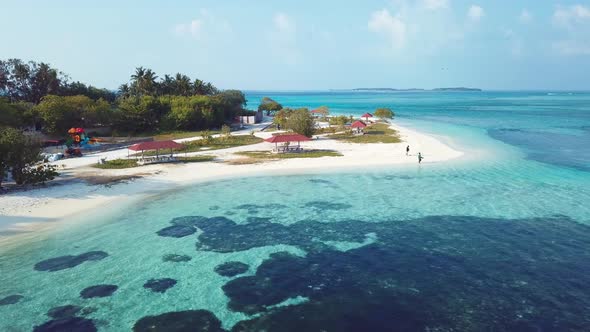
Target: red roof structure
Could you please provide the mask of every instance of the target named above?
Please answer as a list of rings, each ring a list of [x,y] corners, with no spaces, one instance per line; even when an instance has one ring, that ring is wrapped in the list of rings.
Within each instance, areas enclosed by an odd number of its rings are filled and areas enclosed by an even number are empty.
[[[316,114],[321,113],[321,110],[317,109],[315,109],[311,111],[311,113]]]
[[[131,146],[128,149],[135,151],[155,150],[164,149],[178,149],[184,147],[184,145],[171,140],[166,141],[155,141],[138,143]]]
[[[351,128],[364,128],[368,126],[362,121],[358,120],[356,121],[351,124]]]
[[[276,135],[269,138],[265,139],[266,142],[275,143],[296,142],[306,141],[310,141],[311,139],[303,135],[295,133],[291,134],[288,134]]]
[[[372,117],[374,116],[370,113],[366,113],[362,115],[361,118],[367,118]]]

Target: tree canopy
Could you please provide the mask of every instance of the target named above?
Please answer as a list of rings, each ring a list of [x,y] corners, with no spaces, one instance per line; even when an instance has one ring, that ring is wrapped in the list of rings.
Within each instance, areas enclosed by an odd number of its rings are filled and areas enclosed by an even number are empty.
[[[18,59],[0,60],[0,126],[20,127],[34,125],[51,134],[64,135],[68,128],[77,126],[86,127],[109,126],[122,133],[155,132],[159,130],[194,130],[218,128],[243,112],[246,102],[244,94],[237,90],[221,91],[210,83],[197,78],[193,79],[181,73],[159,77],[152,69],[137,66],[128,83],[121,84],[118,92],[101,89],[76,81],[70,82],[66,75],[44,63],[26,62]]]
[[[267,115],[273,114],[283,109],[283,106],[279,103],[272,99],[268,97],[263,97],[259,106],[258,105],[258,110],[261,111],[266,111]]]
[[[17,184],[32,184],[42,182],[53,179],[57,174],[53,166],[46,166],[36,165],[41,159],[40,150],[41,152],[41,146],[35,137],[28,135],[17,129],[8,127],[0,127],[0,186],[9,171]]]
[[[316,113],[321,115],[322,118],[326,118],[329,114],[329,110],[328,106],[321,106],[315,109]]]
[[[378,108],[374,113],[375,116],[383,120],[388,119],[393,119],[394,117],[394,112],[389,108]]]
[[[174,76],[166,74],[159,80],[155,72],[150,69],[142,67],[137,67],[131,76],[129,83],[122,84],[119,88],[119,95],[124,98],[133,96],[138,97],[147,95],[152,96],[166,96],[164,95],[177,96],[214,95],[220,91],[209,82],[198,79],[193,80],[188,76],[177,72]]]
[[[286,124],[287,128],[305,136],[310,137],[314,134],[315,126],[315,122],[313,117],[307,108],[300,108],[291,112],[287,120]]]

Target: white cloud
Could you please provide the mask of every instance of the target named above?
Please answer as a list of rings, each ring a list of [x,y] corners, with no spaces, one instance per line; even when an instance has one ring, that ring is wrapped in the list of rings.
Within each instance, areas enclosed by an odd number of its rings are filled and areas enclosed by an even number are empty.
[[[526,9],[523,9],[521,12],[520,16],[519,14],[519,21],[524,24],[529,23],[531,22],[533,18],[531,13]]]
[[[373,13],[368,23],[369,30],[383,35],[387,38],[388,42],[393,49],[400,49],[404,47],[406,42],[406,34],[407,30],[406,25],[400,18],[399,16],[392,16],[386,8]]]
[[[205,39],[211,35],[217,35],[225,33],[226,34],[232,30],[229,22],[218,18],[205,9],[201,9],[198,17],[187,23],[180,23],[175,26],[174,30],[177,35],[182,36],[189,36],[195,39],[200,40]]]
[[[566,7],[560,6],[556,8],[552,17],[554,25],[563,32],[563,37],[552,44],[553,50],[563,55],[581,55],[585,56],[590,55],[590,8],[582,5],[572,5]]]
[[[295,29],[294,24],[285,13],[276,13],[273,18],[274,26],[275,24],[276,29],[282,32],[287,32]]]
[[[558,7],[555,11],[553,15],[553,21],[556,25],[571,28],[573,27],[573,25],[581,23],[590,19],[590,8],[582,5],[573,5],[568,7]]]
[[[472,5],[469,9],[467,15],[470,20],[475,21],[479,21],[485,16],[485,12],[483,8],[477,5]]]
[[[406,0],[391,0],[391,6],[371,12],[367,21],[367,29],[382,39],[381,43],[371,46],[367,50],[370,54],[382,56],[391,59],[395,58],[401,62],[419,61],[419,57],[429,57],[438,56],[443,52],[454,52],[463,47],[461,42],[465,36],[465,29],[462,18],[450,9],[450,1],[435,1],[429,2],[425,0],[414,1]]]
[[[447,0],[423,0],[423,5],[426,9],[431,10],[435,10],[447,8],[449,7],[449,1]]]
[[[203,20],[199,19],[195,19],[190,22],[191,23],[181,24],[177,24],[175,28],[176,33],[180,35],[182,35],[189,34],[198,39],[201,37],[203,25]]]

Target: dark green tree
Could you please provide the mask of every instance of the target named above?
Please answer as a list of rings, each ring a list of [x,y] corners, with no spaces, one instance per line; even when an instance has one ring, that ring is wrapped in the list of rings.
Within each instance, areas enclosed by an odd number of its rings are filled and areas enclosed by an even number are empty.
[[[310,137],[314,134],[315,126],[315,122],[313,117],[307,108],[300,108],[293,111],[289,116],[286,123],[287,124],[287,128],[297,133],[301,134],[305,136]]]
[[[160,125],[161,119],[167,114],[170,109],[169,105],[162,102],[156,97],[152,96],[142,96],[140,97],[132,97],[120,100],[118,110],[114,113],[115,127],[120,130],[127,133],[132,133],[153,132],[162,129]]]
[[[192,85],[191,80],[188,76],[177,73],[174,80],[174,95],[187,96],[193,95],[193,83]]]
[[[378,108],[374,113],[375,116],[383,120],[388,119],[393,119],[394,117],[394,112],[389,108]]]
[[[52,166],[35,165],[42,160],[40,155],[41,147],[39,140],[30,135],[24,134],[21,130],[7,127],[0,129],[0,184],[6,176],[9,169],[14,180],[18,185],[25,184],[32,184],[42,182],[53,179],[57,174]]]
[[[83,118],[81,110],[76,108],[76,103],[68,102],[67,97],[49,95],[44,97],[40,104],[35,106],[35,109],[42,121],[44,130],[49,133],[59,135],[65,135],[69,128],[74,127],[82,126],[82,118]]]
[[[0,127],[4,126],[17,127],[21,127],[24,122],[22,111],[19,110],[14,104],[10,103],[8,99],[4,97],[0,97]]]
[[[42,97],[48,94],[55,94],[59,93],[61,82],[65,79],[64,75],[59,72],[45,63],[38,63],[31,61],[26,63],[19,59],[10,59],[6,60],[0,60],[0,95],[8,96],[11,101],[22,101],[38,103]]]
[[[283,107],[281,104],[272,99],[268,97],[263,97],[259,106],[258,105],[258,110],[260,111],[264,111],[269,115],[273,114],[276,112],[280,111]]]

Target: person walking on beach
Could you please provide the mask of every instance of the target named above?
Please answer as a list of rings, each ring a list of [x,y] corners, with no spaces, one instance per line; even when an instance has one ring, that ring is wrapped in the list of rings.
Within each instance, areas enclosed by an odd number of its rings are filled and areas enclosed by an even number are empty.
[[[423,157],[419,151],[418,156],[418,160],[420,165],[421,163],[421,162],[423,158]]]
[[[410,148],[409,144],[406,149],[406,156],[410,155],[409,154]]]

